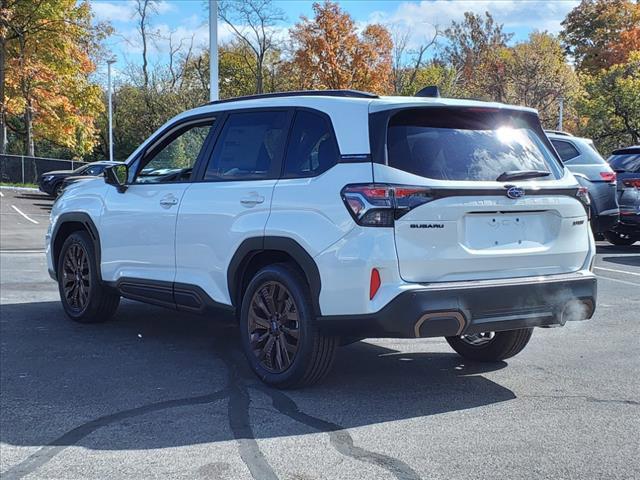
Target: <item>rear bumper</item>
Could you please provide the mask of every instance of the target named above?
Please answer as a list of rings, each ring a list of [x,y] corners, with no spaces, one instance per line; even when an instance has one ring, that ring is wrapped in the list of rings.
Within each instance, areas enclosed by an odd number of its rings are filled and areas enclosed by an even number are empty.
[[[420,289],[404,291],[378,312],[364,315],[324,316],[318,318],[319,327],[325,332],[353,337],[404,338],[454,336],[489,331],[501,331],[540,326],[564,325],[565,321],[590,319],[595,311],[597,291],[596,277],[589,270],[571,274],[497,281],[461,282],[426,286]]]

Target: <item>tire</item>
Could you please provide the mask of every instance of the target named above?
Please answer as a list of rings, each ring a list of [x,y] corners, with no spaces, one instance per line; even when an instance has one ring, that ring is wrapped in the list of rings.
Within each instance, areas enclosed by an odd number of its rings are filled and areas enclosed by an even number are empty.
[[[609,231],[604,234],[607,241],[614,245],[619,246],[629,246],[636,242],[637,238],[631,235],[623,234],[613,231]]]
[[[304,278],[296,268],[286,263],[281,263],[268,266],[259,271],[250,282],[243,296],[240,318],[241,339],[243,351],[254,373],[266,384],[278,388],[292,388],[312,385],[322,380],[331,368],[338,343],[338,338],[324,335],[317,328],[309,288]]]
[[[120,297],[117,293],[101,284],[97,271],[96,257],[93,242],[86,231],[76,231],[65,240],[58,259],[57,272],[59,291],[62,304],[66,314],[71,320],[81,323],[98,323],[107,321],[114,315],[119,305]]]
[[[514,356],[523,350],[528,343],[532,335],[533,328],[526,328],[510,331],[496,332],[491,339],[475,345],[464,339],[472,336],[464,336],[446,337],[447,343],[461,356],[470,360],[482,362],[494,362],[506,359]]]
[[[53,190],[53,197],[56,198],[60,197],[63,192],[63,182],[61,181],[56,184]]]

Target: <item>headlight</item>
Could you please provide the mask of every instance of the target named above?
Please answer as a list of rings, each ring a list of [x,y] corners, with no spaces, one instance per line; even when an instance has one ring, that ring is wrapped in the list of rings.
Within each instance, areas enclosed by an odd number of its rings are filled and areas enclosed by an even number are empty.
[[[53,179],[54,177],[54,175],[48,175],[43,177],[43,181],[47,182]]]

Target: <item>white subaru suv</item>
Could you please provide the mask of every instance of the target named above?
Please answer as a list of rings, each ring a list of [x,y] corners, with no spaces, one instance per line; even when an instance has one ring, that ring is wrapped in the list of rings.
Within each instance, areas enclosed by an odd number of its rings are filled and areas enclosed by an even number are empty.
[[[64,311],[77,322],[103,322],[114,315],[121,297],[220,318],[225,310],[239,323],[243,350],[253,371],[268,385],[290,387],[315,383],[328,372],[337,346],[368,337],[444,337],[461,356],[476,361],[495,361],[513,356],[525,348],[534,327],[550,327],[593,316],[597,282],[591,271],[595,248],[587,216],[587,196],[561,162],[542,129],[535,110],[499,104],[431,97],[382,97],[357,91],[311,91],[261,95],[214,102],[174,117],[149,138],[122,164],[112,166],[103,178],[72,184],[55,203],[47,236],[47,258],[50,275],[57,280]]]

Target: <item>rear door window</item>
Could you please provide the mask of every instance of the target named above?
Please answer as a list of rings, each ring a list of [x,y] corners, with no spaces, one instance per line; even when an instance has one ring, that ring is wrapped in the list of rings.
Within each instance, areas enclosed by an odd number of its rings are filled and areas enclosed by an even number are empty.
[[[552,139],[551,138],[551,142],[555,148],[563,162],[566,162],[580,155],[577,149],[569,142]]]
[[[504,172],[531,170],[549,172],[549,176],[535,179],[541,181],[561,177],[561,168],[553,154],[535,115],[524,112],[491,110],[482,108],[456,109],[423,108],[403,110],[392,117],[388,126],[387,143],[388,165],[410,173],[433,179],[457,181],[494,181]]]
[[[284,111],[259,111],[255,112],[234,113],[230,114],[225,123],[214,148],[212,156],[204,176],[204,180],[243,180],[277,178],[280,170],[281,162],[288,126],[288,113]]]
[[[339,150],[329,121],[321,115],[308,111],[301,110],[296,113],[287,151],[284,172],[284,178],[294,178],[315,176],[327,170],[338,162]]]

